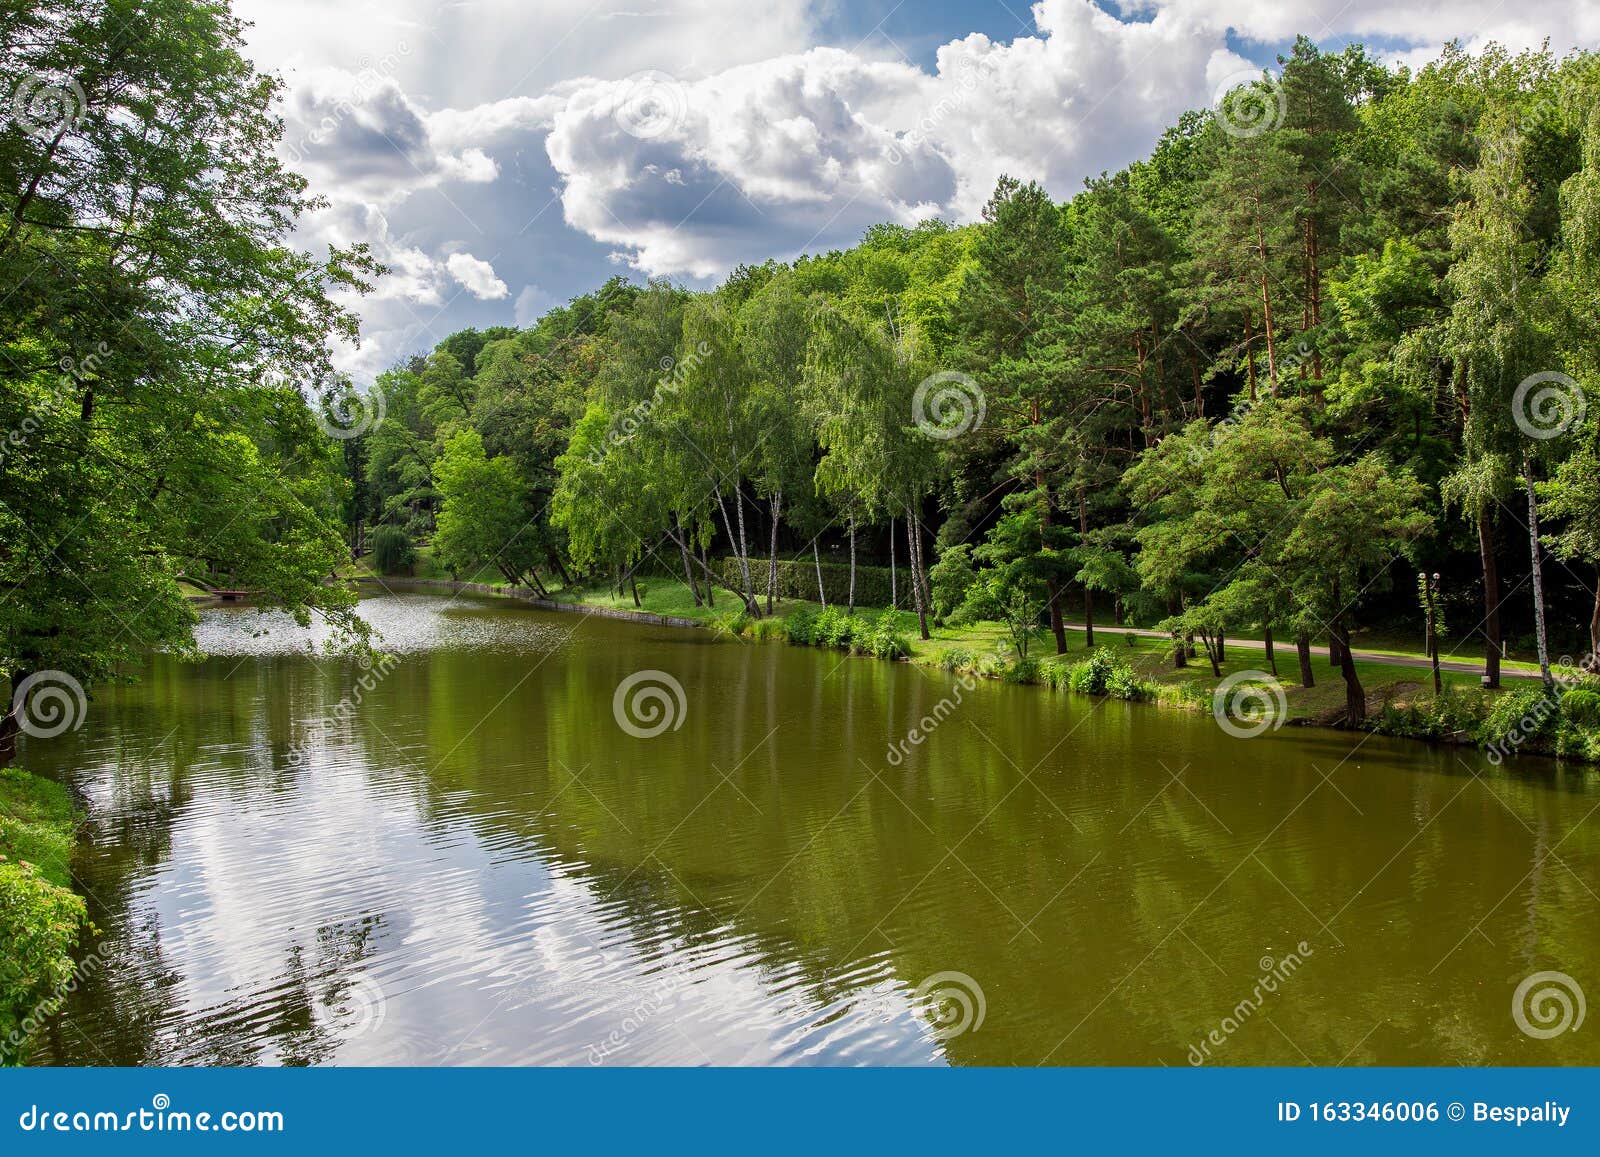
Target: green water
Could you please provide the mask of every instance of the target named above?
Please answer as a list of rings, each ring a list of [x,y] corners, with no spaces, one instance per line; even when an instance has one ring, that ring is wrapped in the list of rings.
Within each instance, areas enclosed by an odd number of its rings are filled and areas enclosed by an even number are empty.
[[[75,865],[102,933],[77,991],[46,1033],[36,1061],[75,1064],[1190,1064],[1600,1064],[1600,1022],[1541,1040],[1518,1028],[1512,995],[1528,975],[1555,970],[1600,997],[1600,780],[1590,771],[1529,760],[1496,769],[1473,753],[1295,727],[1238,740],[1204,716],[988,683],[961,690],[950,675],[900,664],[440,596],[402,595],[363,604],[397,662],[390,671],[306,651],[309,635],[248,610],[207,611],[199,634],[212,658],[195,667],[155,658],[142,682],[97,693],[82,731],[24,746],[25,765],[74,783],[91,806],[91,838]],[[651,738],[627,734],[613,714],[617,686],[642,669],[668,673],[667,728]],[[891,751],[924,715],[936,721],[923,742]]]

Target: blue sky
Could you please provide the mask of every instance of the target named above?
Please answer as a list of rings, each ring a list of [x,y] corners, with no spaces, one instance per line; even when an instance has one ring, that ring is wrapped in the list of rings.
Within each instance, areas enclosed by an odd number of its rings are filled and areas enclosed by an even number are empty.
[[[1584,0],[1420,0],[1404,6],[1382,0],[999,0],[627,0],[236,0],[257,64],[285,78],[286,154],[332,204],[302,227],[304,245],[366,241],[395,272],[360,306],[364,342],[340,361],[361,380],[463,327],[521,323],[614,275],[671,277],[694,286],[710,285],[734,264],[851,244],[874,221],[971,220],[1001,172],[1040,180],[1064,199],[1089,175],[1139,157],[1183,109],[1208,106],[1218,88],[1274,59],[1300,30],[1330,49],[1357,39],[1394,60],[1424,61],[1449,38],[1529,47],[1549,36],[1557,49],[1600,45],[1600,7]]]

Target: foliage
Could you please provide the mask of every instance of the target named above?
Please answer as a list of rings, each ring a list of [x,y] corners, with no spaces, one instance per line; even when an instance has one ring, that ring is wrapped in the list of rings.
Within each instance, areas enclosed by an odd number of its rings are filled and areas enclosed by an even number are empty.
[[[382,525],[374,528],[370,538],[374,566],[378,573],[385,575],[402,575],[410,573],[415,563],[416,555],[415,547],[410,535],[401,527],[390,525]]]
[[[777,563],[777,596],[783,599],[818,602],[817,564],[809,558],[781,559]],[[887,607],[891,600],[891,574],[890,569],[858,565],[854,571],[857,606]],[[829,605],[846,606],[849,596],[850,566],[824,561],[821,565],[824,594]],[[736,588],[741,580],[739,559],[729,557],[721,561],[721,576],[728,585]],[[753,579],[756,595],[765,595],[768,563],[756,559]],[[902,602],[906,597],[905,585],[910,581],[903,568],[899,575]]]
[[[0,908],[0,939],[6,950],[0,957],[0,1065],[21,1064],[26,1046],[24,1038],[51,1009],[51,1001],[73,977],[72,949],[89,926],[85,901],[66,886],[77,816],[65,791],[57,785],[13,768],[0,769]]]
[[[1090,654],[1089,658],[1073,665],[1066,671],[1066,685],[1073,691],[1080,694],[1105,695],[1124,700],[1152,699],[1153,693],[1149,685],[1139,678],[1135,670],[1109,647],[1098,647]]]

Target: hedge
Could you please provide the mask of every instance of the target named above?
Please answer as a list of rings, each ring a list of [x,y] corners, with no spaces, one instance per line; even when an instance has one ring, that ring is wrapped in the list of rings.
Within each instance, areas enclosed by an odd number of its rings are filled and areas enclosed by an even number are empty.
[[[817,567],[814,560],[780,560],[777,565],[778,573],[777,593],[783,598],[818,601]],[[856,607],[888,607],[891,602],[891,572],[889,568],[858,566],[856,570]],[[850,566],[825,562],[820,565],[827,604],[845,606],[849,602]],[[764,598],[767,587],[769,559],[752,557],[750,563],[754,592],[758,598]],[[721,560],[721,577],[734,589],[742,589],[742,580],[738,558],[730,557]],[[898,572],[898,591],[902,609],[911,605],[910,571],[902,566]]]

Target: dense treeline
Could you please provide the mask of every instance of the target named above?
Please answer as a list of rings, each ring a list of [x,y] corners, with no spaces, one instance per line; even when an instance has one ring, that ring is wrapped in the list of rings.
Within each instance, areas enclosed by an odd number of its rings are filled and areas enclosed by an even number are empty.
[[[1312,640],[1328,640],[1347,687],[1347,717],[1361,720],[1366,700],[1349,649],[1352,631],[1383,618],[1417,619],[1416,571],[1440,571],[1447,614],[1460,634],[1481,640],[1491,683],[1511,630],[1549,666],[1551,643],[1590,650],[1600,642],[1600,500],[1594,391],[1600,282],[1600,76],[1594,56],[1451,52],[1415,74],[1383,67],[1358,47],[1327,55],[1302,38],[1275,76],[1234,93],[1218,112],[1187,114],[1146,160],[1095,179],[1063,206],[1036,185],[1003,178],[976,225],[877,226],[852,250],[738,269],[710,293],[615,280],[522,330],[465,331],[378,379],[389,420],[349,448],[351,531],[399,526],[453,570],[492,563],[506,580],[538,587],[603,575],[620,586],[640,567],[680,574],[701,601],[725,594],[759,616],[802,562],[839,564],[889,566],[897,600],[920,618],[1001,619],[1025,647],[1037,623],[1065,650],[1065,616],[1135,618],[1171,629],[1178,664],[1200,644],[1215,669],[1230,631],[1294,639],[1307,682]]]
[[[166,0],[29,0],[0,7],[0,370],[0,667],[12,687],[0,726],[0,766],[13,760],[20,731],[49,736],[82,724],[85,688],[132,665],[154,646],[193,652],[193,618],[179,576],[257,590],[264,602],[306,615],[317,609],[359,633],[351,592],[323,581],[348,555],[337,515],[348,486],[328,415],[312,408],[295,383],[332,382],[330,339],[357,334],[357,318],[335,299],[380,273],[361,248],[312,257],[289,244],[296,218],[319,203],[277,157],[279,83],[258,75],[242,54],[242,27],[224,3]]]

